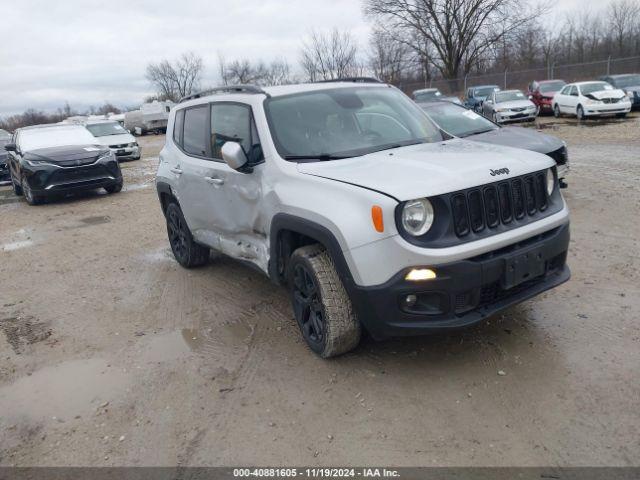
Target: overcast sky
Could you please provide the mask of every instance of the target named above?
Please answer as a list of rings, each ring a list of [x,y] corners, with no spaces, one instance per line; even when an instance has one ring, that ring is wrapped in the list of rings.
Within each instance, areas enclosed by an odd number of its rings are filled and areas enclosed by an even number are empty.
[[[45,110],[54,110],[66,101],[79,110],[108,101],[120,106],[138,105],[153,90],[144,77],[145,65],[165,58],[172,59],[187,51],[193,51],[205,60],[204,85],[217,83],[217,60],[219,51],[228,61],[237,58],[261,59],[268,62],[278,57],[285,57],[293,68],[297,68],[301,40],[313,28],[321,31],[336,28],[349,30],[362,46],[366,46],[369,27],[362,16],[362,0],[178,0],[167,1],[109,0],[16,0],[2,6],[2,22],[5,39],[0,46],[0,116],[21,112],[30,107]],[[583,0],[556,0],[554,10],[555,18],[581,4]]]

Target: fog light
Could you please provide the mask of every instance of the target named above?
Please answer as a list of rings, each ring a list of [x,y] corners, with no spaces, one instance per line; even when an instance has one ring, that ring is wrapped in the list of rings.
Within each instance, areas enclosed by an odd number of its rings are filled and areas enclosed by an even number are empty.
[[[406,308],[410,308],[414,306],[417,302],[417,296],[413,294],[409,294],[403,299],[404,307]]]
[[[436,278],[436,274],[433,270],[429,269],[413,269],[406,275],[405,280],[410,281],[420,281],[434,279]]]

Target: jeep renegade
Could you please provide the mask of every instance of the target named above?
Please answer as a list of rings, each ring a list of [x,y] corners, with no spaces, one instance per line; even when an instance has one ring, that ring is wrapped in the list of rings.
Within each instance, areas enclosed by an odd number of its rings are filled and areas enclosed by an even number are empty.
[[[165,147],[160,152],[157,188],[172,250],[178,263],[190,269],[208,262],[211,249],[254,265],[278,284],[288,286],[296,320],[310,349],[326,359],[357,347],[363,328],[375,339],[440,332],[471,325],[499,311],[567,281],[570,275],[566,260],[569,238],[569,212],[560,192],[554,160],[540,153],[453,138],[436,127],[415,103],[393,86],[362,80],[259,88],[251,86],[225,87],[184,98],[170,113]]]

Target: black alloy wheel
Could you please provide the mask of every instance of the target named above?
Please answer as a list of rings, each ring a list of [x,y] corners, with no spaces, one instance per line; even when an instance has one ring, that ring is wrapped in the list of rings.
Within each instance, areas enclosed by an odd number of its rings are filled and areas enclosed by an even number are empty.
[[[293,279],[293,305],[295,317],[305,339],[311,348],[317,352],[322,350],[325,336],[326,327],[325,314],[320,295],[320,290],[314,275],[310,272],[304,264],[298,264],[294,266]]]

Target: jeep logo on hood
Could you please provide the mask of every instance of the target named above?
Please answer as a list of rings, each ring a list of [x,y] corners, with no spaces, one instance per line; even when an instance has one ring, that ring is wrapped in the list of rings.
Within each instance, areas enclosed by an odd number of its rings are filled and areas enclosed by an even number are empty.
[[[505,174],[509,174],[510,172],[508,168],[501,168],[496,170],[490,169],[490,172],[491,176],[495,176]]]

